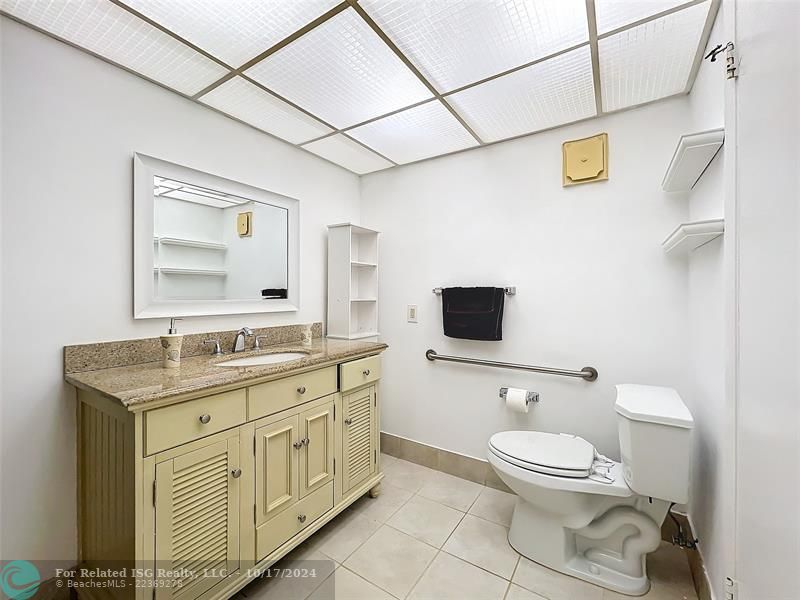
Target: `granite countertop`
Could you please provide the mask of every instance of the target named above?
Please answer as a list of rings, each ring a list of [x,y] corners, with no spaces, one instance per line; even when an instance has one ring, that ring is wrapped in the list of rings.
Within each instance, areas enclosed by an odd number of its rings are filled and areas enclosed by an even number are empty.
[[[332,364],[345,359],[358,358],[381,352],[389,346],[382,343],[315,338],[311,346],[303,346],[298,341],[270,346],[257,351],[252,350],[238,353],[227,353],[221,357],[202,355],[182,358],[180,368],[172,369],[162,368],[161,361],[66,374],[66,381],[75,386],[117,400],[126,407],[138,408],[143,404],[184,394],[235,384],[281,375],[286,375],[318,365]],[[288,351],[309,352],[306,357],[282,363],[242,367],[221,367],[216,365],[223,361],[265,354]]]

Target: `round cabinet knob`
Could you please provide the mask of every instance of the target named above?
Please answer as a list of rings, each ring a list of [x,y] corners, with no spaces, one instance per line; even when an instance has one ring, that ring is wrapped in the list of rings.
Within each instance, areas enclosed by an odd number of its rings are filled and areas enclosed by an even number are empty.
[[[310,443],[310,439],[308,438],[304,438],[302,441],[302,443],[306,446],[308,446]]]
[[[297,388],[297,392],[300,394],[304,394],[306,392],[306,388],[305,386],[301,386]]]
[[[349,426],[350,425],[351,425],[353,421],[352,418],[348,418],[344,420],[344,424]]]
[[[211,419],[211,415],[207,414],[202,414],[199,418],[200,423],[205,425],[206,424],[210,423]]]
[[[238,478],[241,476],[242,472],[240,468],[236,468],[231,471],[232,478]]]
[[[304,523],[306,520],[306,515],[302,514],[300,515],[298,515],[297,518],[300,523]]]
[[[293,446],[294,448],[299,450],[303,445],[303,441],[301,440],[294,443],[293,442]]]

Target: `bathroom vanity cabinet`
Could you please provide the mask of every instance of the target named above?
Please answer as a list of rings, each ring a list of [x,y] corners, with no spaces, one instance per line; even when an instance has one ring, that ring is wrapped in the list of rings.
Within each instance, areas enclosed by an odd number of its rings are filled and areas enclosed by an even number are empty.
[[[381,477],[379,442],[379,400],[380,356],[374,355],[247,382],[126,407],[92,389],[78,389],[79,521],[81,562],[87,566],[120,565],[142,569],[125,589],[80,591],[81,596],[167,600],[221,599],[230,597],[261,569],[277,561],[363,494],[378,495]],[[155,575],[155,587],[149,584],[150,574]],[[215,577],[201,576],[211,570]]]

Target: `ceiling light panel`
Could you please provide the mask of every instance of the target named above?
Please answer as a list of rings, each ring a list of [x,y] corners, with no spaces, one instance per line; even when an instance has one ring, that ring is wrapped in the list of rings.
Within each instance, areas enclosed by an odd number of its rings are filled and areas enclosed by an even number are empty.
[[[49,0],[1,0],[0,7],[10,15],[185,94],[190,95],[202,89],[221,77],[227,72],[223,67],[125,10],[108,1],[98,0],[74,0],[54,2]]]
[[[347,9],[249,69],[246,74],[265,86],[337,127],[344,128],[413,104],[430,97],[431,93],[358,15],[351,9]]]
[[[710,2],[705,2],[599,40],[599,56],[603,109],[608,112],[637,105],[679,93],[685,90],[708,14]]]
[[[235,77],[199,98],[200,102],[206,104],[262,130],[295,144],[322,136],[333,131],[320,122],[240,77]]]
[[[233,2],[223,2],[217,0],[125,0],[128,5],[233,67],[238,67],[292,34],[338,4],[338,0],[237,0]]]
[[[400,164],[407,163],[479,145],[477,141],[439,101],[432,101],[350,130],[348,134]]]
[[[496,141],[595,116],[596,112],[590,49],[586,46],[446,97],[452,106],[462,115],[484,141]]]
[[[303,145],[303,148],[360,175],[391,167],[392,163],[342,134],[338,134]]]
[[[587,41],[588,35],[585,0],[457,0],[431,2],[400,0],[363,0],[359,3],[403,52],[440,92],[449,91]]]
[[[602,34],[630,24],[687,3],[687,0],[594,0],[598,34]]]

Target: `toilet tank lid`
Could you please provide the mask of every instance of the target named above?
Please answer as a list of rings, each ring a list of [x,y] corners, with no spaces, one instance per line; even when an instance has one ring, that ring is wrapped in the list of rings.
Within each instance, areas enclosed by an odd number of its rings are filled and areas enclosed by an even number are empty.
[[[615,409],[617,413],[632,420],[661,424],[684,428],[693,428],[693,417],[675,389],[666,387],[631,384],[616,384],[617,394]]]

